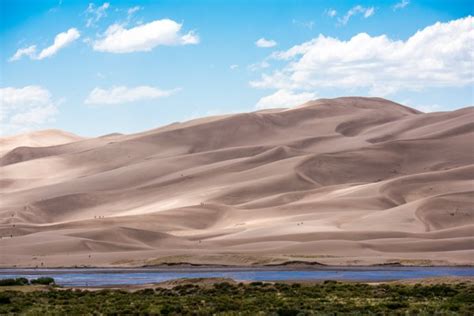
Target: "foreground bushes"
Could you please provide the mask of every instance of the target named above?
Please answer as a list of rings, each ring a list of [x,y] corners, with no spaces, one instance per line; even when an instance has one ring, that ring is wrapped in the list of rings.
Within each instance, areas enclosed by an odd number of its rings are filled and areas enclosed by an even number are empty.
[[[465,283],[443,285],[401,285],[389,284],[373,285],[353,283],[330,282],[323,284],[308,285],[292,284],[272,284],[264,283],[242,284],[220,283],[207,287],[190,284],[180,285],[170,289],[157,288],[140,290],[132,293],[120,290],[83,291],[79,290],[57,290],[53,288],[48,291],[23,292],[7,291],[0,292],[0,314],[24,314],[33,315],[42,314],[81,315],[89,314],[192,315],[332,315],[354,314],[359,315],[373,314],[384,315],[400,314],[407,315],[446,315],[474,315],[474,285]]]

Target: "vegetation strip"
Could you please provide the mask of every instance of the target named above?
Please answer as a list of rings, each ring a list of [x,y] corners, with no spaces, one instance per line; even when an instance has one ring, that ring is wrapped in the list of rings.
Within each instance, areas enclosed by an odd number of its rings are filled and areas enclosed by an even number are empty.
[[[66,289],[51,285],[35,291],[22,291],[17,288],[28,288],[32,286],[16,286],[14,291],[8,286],[0,287],[0,315],[19,314],[31,315],[46,314],[80,315],[95,314],[121,314],[194,315],[287,315],[344,314],[436,314],[451,314],[474,315],[474,285],[471,281],[452,284],[409,284],[387,283],[375,285],[363,283],[347,283],[331,281],[315,284],[264,283],[260,282],[244,283],[232,282],[206,283],[199,280],[187,280],[180,283],[172,283],[170,287],[155,286],[134,291],[128,291],[116,289],[89,290],[77,289]]]

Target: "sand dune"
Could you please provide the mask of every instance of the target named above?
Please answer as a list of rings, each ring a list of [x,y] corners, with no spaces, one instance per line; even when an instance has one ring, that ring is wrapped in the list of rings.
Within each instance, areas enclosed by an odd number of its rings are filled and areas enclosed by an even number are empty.
[[[83,139],[82,137],[66,132],[59,130],[42,130],[18,135],[0,138],[0,156],[2,156],[6,153],[16,148],[29,147],[44,147],[64,144],[77,141]]]
[[[407,264],[474,264],[474,107],[450,112],[424,113],[381,98],[349,97],[311,101],[293,109],[280,109],[197,119],[131,135],[112,134],[101,137],[85,139],[61,131],[44,131],[0,139],[0,266],[82,266],[138,265],[177,262],[240,264],[258,264],[296,260],[315,261],[327,264],[366,264],[400,262]]]

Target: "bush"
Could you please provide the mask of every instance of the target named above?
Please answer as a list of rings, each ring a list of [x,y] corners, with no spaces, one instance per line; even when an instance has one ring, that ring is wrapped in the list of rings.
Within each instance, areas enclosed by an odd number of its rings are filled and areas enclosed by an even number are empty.
[[[393,302],[388,302],[385,304],[387,308],[392,309],[396,309],[405,308],[409,306],[406,302],[398,301],[391,301]]]
[[[4,294],[0,293],[0,304],[10,304],[11,302],[11,301],[10,297]]]
[[[336,285],[338,282],[339,281],[333,280],[326,280],[322,283],[325,285]]]
[[[49,277],[39,277],[41,278],[31,280],[31,284],[35,284],[46,285],[55,284],[55,280],[53,278]]]
[[[10,278],[8,279],[1,279],[0,282],[0,286],[11,286],[20,285],[20,286],[29,284],[28,280],[25,278],[20,278],[12,279],[14,278]]]
[[[263,286],[263,282],[252,282],[251,281],[250,286]]]
[[[299,310],[291,309],[279,309],[277,312],[278,315],[281,316],[296,316],[301,313],[300,312]]]

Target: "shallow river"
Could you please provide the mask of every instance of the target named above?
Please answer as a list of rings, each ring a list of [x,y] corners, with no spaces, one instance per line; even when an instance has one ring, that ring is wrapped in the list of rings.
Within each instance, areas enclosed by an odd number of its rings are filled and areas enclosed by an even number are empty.
[[[336,267],[320,267],[308,269],[293,269],[281,267],[273,268],[228,268],[192,267],[190,268],[163,268],[157,269],[153,268],[107,269],[92,268],[82,269],[0,269],[0,279],[17,277],[36,278],[43,276],[50,276],[54,278],[57,284],[65,286],[94,286],[117,285],[127,285],[153,283],[182,278],[203,278],[216,277],[231,278],[238,281],[264,281],[299,280],[340,280],[363,281],[383,281],[418,278],[450,276],[464,277],[469,276],[474,278],[474,267]]]

